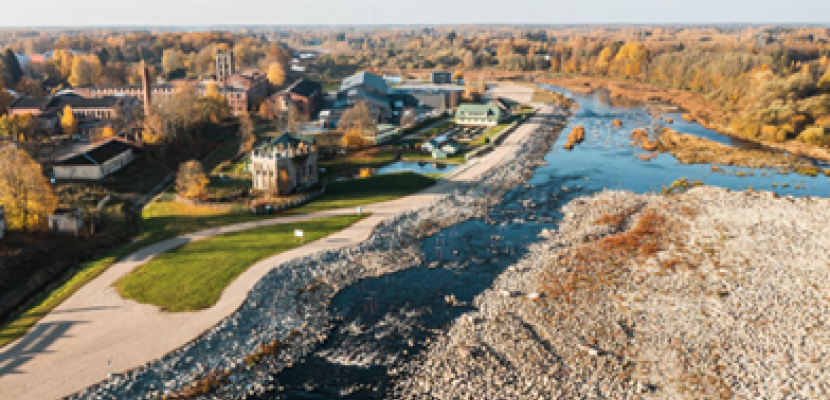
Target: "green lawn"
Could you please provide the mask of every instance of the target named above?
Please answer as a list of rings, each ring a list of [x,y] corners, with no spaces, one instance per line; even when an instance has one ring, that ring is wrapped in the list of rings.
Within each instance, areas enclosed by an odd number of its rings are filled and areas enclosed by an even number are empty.
[[[296,248],[302,244],[294,238],[294,229],[305,231],[306,242],[314,241],[339,231],[364,218],[365,215],[340,216],[309,221],[258,228],[240,232],[227,234],[188,244],[169,252],[161,254],[128,275],[116,285],[122,296],[147,304],[152,304],[173,312],[202,310],[213,306],[219,299],[223,290],[250,266],[263,259]]]
[[[417,150],[408,150],[403,155],[403,161],[423,161],[428,162],[449,163],[453,164],[460,163],[464,163],[466,160],[463,152],[443,159],[437,159],[433,158],[431,154],[427,153],[422,153]]]
[[[373,151],[363,151],[355,153],[351,153],[344,156],[338,156],[330,159],[322,160],[318,163],[322,167],[326,167],[342,165],[352,166],[372,164],[379,164],[391,162],[396,160],[398,152],[396,148],[391,150]]]
[[[328,183],[326,192],[321,198],[296,208],[285,210],[282,214],[294,214],[309,213],[331,209],[349,207],[353,207],[391,200],[416,193],[435,184],[437,180],[433,178],[410,172],[380,175],[367,178],[344,181],[337,181]]]

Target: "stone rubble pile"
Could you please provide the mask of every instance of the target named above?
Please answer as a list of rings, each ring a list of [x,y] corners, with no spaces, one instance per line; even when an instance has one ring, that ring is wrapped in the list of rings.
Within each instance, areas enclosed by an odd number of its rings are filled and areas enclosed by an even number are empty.
[[[477,181],[467,183],[453,193],[425,207],[393,217],[378,225],[369,239],[356,247],[319,253],[276,266],[251,290],[246,300],[236,312],[196,339],[156,361],[110,379],[67,398],[71,399],[108,400],[152,399],[174,396],[207,376],[221,374],[224,384],[201,398],[234,399],[269,390],[279,390],[279,386],[272,381],[272,375],[298,362],[316,346],[328,337],[335,317],[329,306],[335,294],[365,278],[378,276],[421,265],[424,260],[419,241],[448,227],[469,219],[486,217],[488,208],[499,203],[508,191],[531,176],[534,167],[539,165],[556,134],[552,129],[565,115],[559,110],[543,109],[527,122],[534,131],[517,146],[515,155],[503,161]],[[278,350],[275,354],[262,354],[262,349],[276,343]],[[254,361],[248,356],[260,354]]]
[[[830,200],[779,198],[770,193],[738,192],[703,186],[678,196],[638,195],[629,192],[607,191],[571,202],[563,208],[564,219],[556,230],[546,231],[523,259],[503,272],[491,288],[474,299],[476,310],[462,315],[424,351],[403,368],[388,398],[407,399],[826,399],[830,398],[830,277]],[[666,215],[668,224],[677,223],[680,229],[663,238],[665,243],[656,254],[632,259],[615,267],[616,275],[576,275],[576,255],[596,255],[615,239],[629,233],[652,211]],[[552,289],[550,276],[577,276],[567,297]],[[627,209],[626,219],[620,227],[596,221]],[[588,272],[604,267],[589,259]]]

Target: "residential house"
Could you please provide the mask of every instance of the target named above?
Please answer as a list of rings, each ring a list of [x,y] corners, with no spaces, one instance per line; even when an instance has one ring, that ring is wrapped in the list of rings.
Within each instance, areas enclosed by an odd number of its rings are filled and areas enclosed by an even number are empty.
[[[477,104],[468,104],[463,104],[458,107],[455,114],[455,124],[460,125],[487,126],[495,126],[501,123],[503,114],[498,106],[490,104],[485,105]]]
[[[308,141],[310,139],[285,133],[268,145],[259,147],[252,151],[249,169],[252,174],[253,186],[254,190],[269,191],[276,191],[281,195],[285,195],[295,191],[310,187],[318,182],[318,156],[316,146]]]
[[[125,166],[134,160],[136,156],[136,145],[116,136],[107,138],[95,145],[90,149],[82,153],[74,155],[59,161],[53,166],[53,174],[56,179],[100,180]]]

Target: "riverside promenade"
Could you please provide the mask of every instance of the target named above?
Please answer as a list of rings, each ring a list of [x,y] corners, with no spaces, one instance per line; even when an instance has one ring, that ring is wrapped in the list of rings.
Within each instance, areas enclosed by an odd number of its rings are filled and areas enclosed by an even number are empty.
[[[163,312],[157,307],[123,299],[113,286],[118,280],[157,255],[189,243],[218,235],[260,227],[356,213],[354,208],[330,210],[311,214],[269,219],[214,228],[170,239],[147,247],[129,255],[82,288],[40,321],[22,338],[0,349],[0,399],[39,400],[55,399],[69,395],[107,378],[110,373],[120,373],[145,364],[183,345],[231,314],[242,304],[251,288],[273,267],[287,261],[322,251],[354,246],[368,238],[376,226],[386,219],[433,202],[451,193],[460,186],[477,180],[502,160],[513,155],[522,139],[536,130],[535,123],[529,122],[519,128],[501,145],[488,154],[466,165],[453,176],[420,193],[391,201],[364,206],[363,211],[371,216],[339,232],[322,239],[263,260],[252,266],[224,290],[218,303],[212,308],[196,312],[171,313]]]

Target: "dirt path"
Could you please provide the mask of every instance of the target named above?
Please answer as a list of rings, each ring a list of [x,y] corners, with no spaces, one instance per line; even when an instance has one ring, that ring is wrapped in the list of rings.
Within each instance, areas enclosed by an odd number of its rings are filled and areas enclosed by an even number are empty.
[[[369,236],[377,224],[397,214],[429,203],[452,192],[461,185],[476,180],[501,160],[512,155],[522,138],[534,131],[534,124],[528,123],[511,135],[505,143],[452,177],[420,193],[387,202],[364,206],[364,211],[373,215],[342,231],[320,240],[264,260],[252,266],[225,289],[218,303],[212,308],[198,312],[164,313],[156,307],[121,298],[113,286],[120,278],[157,255],[193,241],[206,239],[221,234],[270,225],[355,213],[356,209],[338,209],[311,214],[237,224],[210,229],[161,242],[138,251],[115,264],[100,276],[85,286],[45,317],[25,336],[0,350],[0,399],[45,400],[66,396],[107,378],[107,374],[123,372],[156,359],[188,342],[232,313],[240,306],[253,286],[273,267],[287,261],[321,251],[357,245]]]

